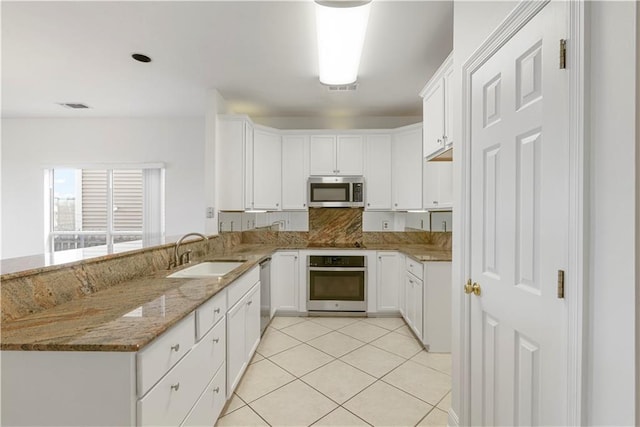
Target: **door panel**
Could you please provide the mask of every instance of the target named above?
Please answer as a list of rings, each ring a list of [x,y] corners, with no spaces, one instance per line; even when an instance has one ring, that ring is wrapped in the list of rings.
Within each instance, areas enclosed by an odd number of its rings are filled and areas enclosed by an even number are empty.
[[[471,75],[471,279],[482,287],[480,295],[471,295],[471,425],[566,425],[567,379],[561,361],[566,360],[566,308],[563,300],[556,297],[557,270],[567,270],[568,192],[568,152],[566,122],[567,72],[558,68],[558,45],[565,32],[565,4],[550,2]]]

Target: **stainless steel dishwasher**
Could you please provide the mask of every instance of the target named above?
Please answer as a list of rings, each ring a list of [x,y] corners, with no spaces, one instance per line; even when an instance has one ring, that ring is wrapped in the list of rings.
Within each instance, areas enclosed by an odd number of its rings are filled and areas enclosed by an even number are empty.
[[[270,270],[271,258],[268,258],[260,263],[260,281],[261,307],[260,314],[261,318],[260,321],[261,335],[263,334],[270,320],[271,303],[270,280]]]

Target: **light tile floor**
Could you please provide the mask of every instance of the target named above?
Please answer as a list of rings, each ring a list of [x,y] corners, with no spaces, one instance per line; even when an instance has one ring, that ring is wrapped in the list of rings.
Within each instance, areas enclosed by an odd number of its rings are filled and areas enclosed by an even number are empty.
[[[275,317],[265,333],[255,355],[216,426],[447,426],[447,409],[450,405],[451,373],[451,359],[449,354],[427,353],[415,338],[401,318],[307,317]]]

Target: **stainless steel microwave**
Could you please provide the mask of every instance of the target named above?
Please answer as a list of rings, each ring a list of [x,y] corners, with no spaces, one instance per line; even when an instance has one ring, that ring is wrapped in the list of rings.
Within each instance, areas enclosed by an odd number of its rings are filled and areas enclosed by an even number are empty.
[[[327,177],[310,177],[308,180],[308,207],[364,207],[364,178],[361,176],[331,176]]]

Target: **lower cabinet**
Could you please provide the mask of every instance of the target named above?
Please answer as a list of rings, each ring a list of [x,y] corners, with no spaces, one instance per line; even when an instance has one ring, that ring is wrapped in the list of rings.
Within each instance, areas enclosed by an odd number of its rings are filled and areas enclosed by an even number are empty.
[[[272,292],[271,309],[273,314],[276,311],[281,314],[295,314],[299,312],[299,292],[300,288],[299,273],[299,251],[277,251],[272,258],[272,270],[271,288]]]
[[[227,313],[227,369],[226,390],[227,398],[231,397],[233,392],[237,386],[259,342],[260,336],[260,286],[259,282],[249,290],[245,296],[235,303]]]
[[[405,278],[404,291],[405,299],[406,303],[405,320],[416,336],[422,341],[423,337],[423,281],[409,272],[406,272]]]
[[[387,252],[377,252],[377,278],[376,282],[377,302],[377,313],[388,313],[400,311],[400,291],[402,287],[398,285],[401,281],[400,268],[400,255],[396,252],[391,251]]]

